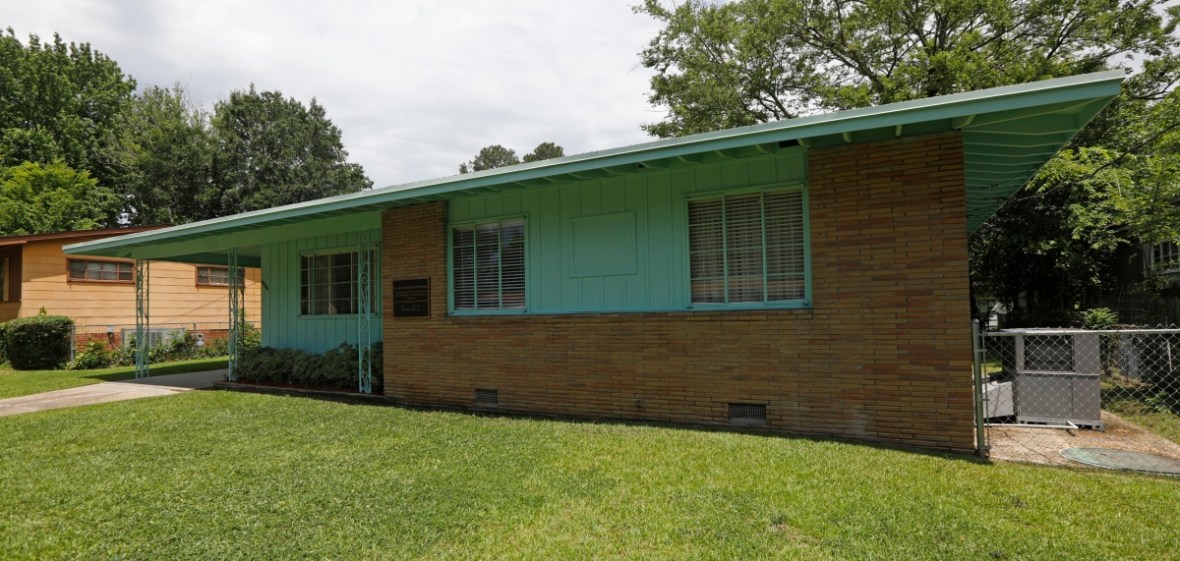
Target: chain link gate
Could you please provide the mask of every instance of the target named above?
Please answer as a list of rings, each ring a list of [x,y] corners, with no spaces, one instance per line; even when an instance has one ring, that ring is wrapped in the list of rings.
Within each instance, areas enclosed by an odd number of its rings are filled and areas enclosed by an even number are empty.
[[[1119,468],[1159,471],[1157,463],[1180,465],[1180,329],[1017,329],[998,331],[983,331],[974,329],[977,440],[981,455],[999,459],[1074,466],[1076,461],[1098,465],[1117,460]]]

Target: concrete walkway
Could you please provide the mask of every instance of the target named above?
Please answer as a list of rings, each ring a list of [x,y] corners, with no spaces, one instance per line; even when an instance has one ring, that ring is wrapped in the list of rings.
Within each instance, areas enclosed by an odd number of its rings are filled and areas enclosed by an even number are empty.
[[[225,379],[226,369],[159,376],[115,382],[105,382],[73,388],[0,400],[0,416],[4,416],[85,405],[160,396],[210,387],[216,382]]]

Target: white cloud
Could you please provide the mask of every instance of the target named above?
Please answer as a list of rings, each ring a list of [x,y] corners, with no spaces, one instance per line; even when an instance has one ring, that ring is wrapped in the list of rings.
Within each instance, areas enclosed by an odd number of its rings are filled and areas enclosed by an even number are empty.
[[[647,141],[638,125],[659,118],[646,103],[648,71],[639,65],[638,53],[658,28],[656,22],[631,12],[632,1],[515,0],[511,2],[402,0],[396,2],[232,1],[153,1],[3,0],[0,25],[9,26],[22,38],[33,32],[47,39],[56,30],[66,41],[85,42],[116,60],[141,86],[183,83],[196,100],[208,105],[251,83],[305,101],[315,96],[341,131],[351,159],[363,165],[377,187],[454,174],[458,165],[487,144],[500,143],[524,153],[542,141],[555,141],[572,154]]]

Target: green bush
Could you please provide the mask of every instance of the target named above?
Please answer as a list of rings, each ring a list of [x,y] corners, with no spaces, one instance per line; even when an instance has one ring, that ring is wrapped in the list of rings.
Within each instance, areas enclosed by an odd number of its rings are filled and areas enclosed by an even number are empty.
[[[3,335],[4,353],[14,369],[23,370],[34,370],[55,369],[65,364],[69,359],[73,322],[70,318],[62,316],[39,315],[31,317],[14,319],[4,324]]]
[[[1107,329],[1118,325],[1118,318],[1117,313],[1108,308],[1102,307],[1084,310],[1081,314],[1081,322],[1083,327],[1087,329]]]
[[[67,368],[71,370],[83,370],[103,368],[111,366],[114,360],[113,353],[108,349],[108,345],[105,341],[97,340],[90,340],[86,345],[82,352],[76,354],[74,360],[67,365]]]
[[[357,387],[357,373],[358,351],[356,346],[344,343],[320,355],[296,349],[277,349],[269,347],[260,347],[240,352],[237,372],[239,381],[253,383],[274,383],[351,390]],[[381,379],[382,366],[381,343],[372,346],[373,366],[373,392],[380,392],[383,386]]]

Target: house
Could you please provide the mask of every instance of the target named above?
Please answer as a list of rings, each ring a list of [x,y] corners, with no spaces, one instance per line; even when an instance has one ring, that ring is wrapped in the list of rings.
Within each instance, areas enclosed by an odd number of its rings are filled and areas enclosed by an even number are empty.
[[[130,233],[140,233],[158,230],[159,226],[146,227],[121,228],[0,237],[0,321],[37,315],[42,309],[51,314],[68,316],[75,321],[76,339],[79,346],[91,340],[102,340],[114,345],[122,344],[126,336],[136,331],[136,269],[134,260],[83,256],[66,256],[62,250],[63,244],[103,240]],[[182,329],[213,338],[225,336],[229,321],[228,298],[228,268],[223,264],[195,264],[155,261],[146,269],[153,296],[149,303],[151,332],[157,335]],[[243,269],[247,318],[257,326],[260,313],[260,270]]]
[[[312,201],[66,247],[67,254],[141,260],[166,259],[263,267],[263,344],[323,351],[341,342],[383,341],[384,372],[372,374],[364,353],[358,363],[358,388],[366,391],[371,375],[383,376],[385,395],[403,404],[550,415],[754,427],[762,430],[867,440],[962,452],[974,450],[967,237],[1119,92],[1123,74],[1107,72],[898,103],[660,141]]]

